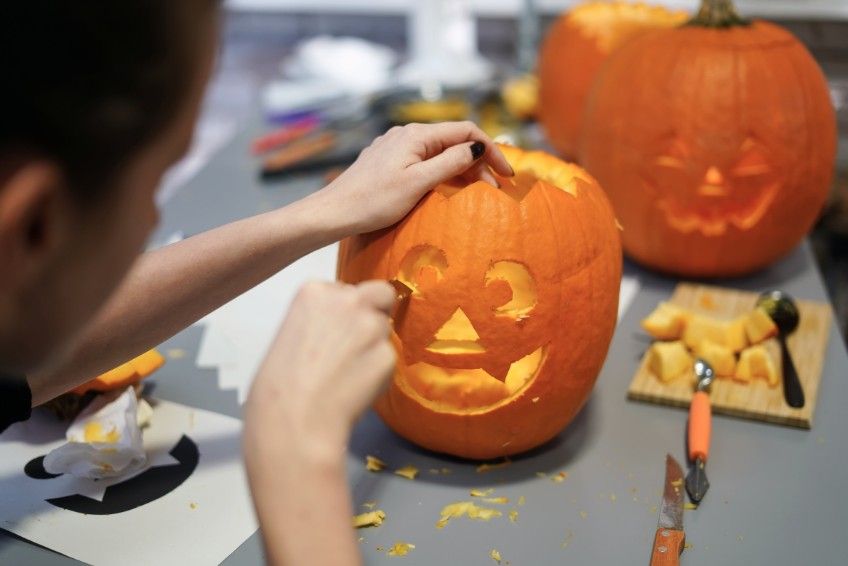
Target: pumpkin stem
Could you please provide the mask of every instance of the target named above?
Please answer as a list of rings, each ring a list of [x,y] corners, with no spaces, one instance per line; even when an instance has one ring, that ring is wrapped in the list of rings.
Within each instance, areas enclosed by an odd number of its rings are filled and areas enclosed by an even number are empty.
[[[689,21],[687,25],[703,26],[713,28],[725,28],[743,25],[747,25],[751,22],[740,17],[736,10],[733,0],[702,0],[698,13]]]

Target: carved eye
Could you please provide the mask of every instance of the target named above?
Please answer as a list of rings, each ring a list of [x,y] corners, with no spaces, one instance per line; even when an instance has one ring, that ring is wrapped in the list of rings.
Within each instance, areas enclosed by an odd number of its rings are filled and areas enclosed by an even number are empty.
[[[655,159],[654,164],[661,167],[665,167],[675,169],[685,169],[689,156],[689,152],[685,143],[679,137],[673,136],[666,143],[664,151]]]
[[[406,254],[401,262],[398,279],[413,290],[413,296],[420,296],[422,289],[431,287],[442,280],[444,272],[448,265],[445,252],[438,248],[428,245],[421,245],[413,248]]]
[[[767,157],[767,153],[760,143],[749,137],[743,144],[740,150],[741,156],[731,169],[731,175],[738,177],[753,177],[766,174],[771,172],[772,168]]]
[[[530,312],[537,303],[537,293],[534,278],[525,265],[514,261],[505,260],[493,263],[487,271],[485,278],[486,285],[494,284],[499,281],[505,282],[510,291],[510,298],[494,308],[496,314],[518,318]]]

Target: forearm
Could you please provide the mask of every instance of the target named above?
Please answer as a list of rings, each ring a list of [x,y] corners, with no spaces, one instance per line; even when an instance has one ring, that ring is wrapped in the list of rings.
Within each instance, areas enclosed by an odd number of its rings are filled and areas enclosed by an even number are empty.
[[[34,405],[40,404],[164,341],[208,313],[264,280],[303,255],[343,237],[352,229],[340,218],[334,218],[318,193],[284,208],[226,225],[141,256],[124,281],[86,330],[69,357],[56,366],[29,376]]]
[[[268,563],[274,565],[297,565],[302,564],[336,566],[356,565],[362,563],[351,523],[352,509],[346,484],[343,449],[334,457],[316,454],[312,447],[303,445],[311,436],[304,434],[291,434],[284,430],[278,433],[258,435],[245,431],[245,456],[254,504],[261,527]],[[263,442],[259,438],[272,438],[273,442]]]

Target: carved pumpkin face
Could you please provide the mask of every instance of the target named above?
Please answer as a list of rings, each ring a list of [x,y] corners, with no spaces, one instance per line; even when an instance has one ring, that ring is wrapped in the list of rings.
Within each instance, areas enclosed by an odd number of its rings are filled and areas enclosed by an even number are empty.
[[[485,458],[525,451],[553,437],[572,419],[586,399],[604,359],[615,322],[621,266],[619,235],[611,209],[597,183],[580,169],[539,152],[526,153],[513,148],[503,148],[517,176],[499,179],[500,189],[480,181],[467,186],[445,183],[433,190],[403,222],[387,230],[343,241],[340,253],[339,278],[350,283],[375,278],[401,281],[413,291],[394,319],[394,339],[399,354],[398,369],[390,389],[375,405],[385,422],[403,436],[430,449],[466,457]]]
[[[397,279],[409,286],[413,292],[396,322],[395,330],[401,343],[406,369],[404,376],[408,384],[428,404],[460,410],[474,411],[510,398],[536,377],[545,357],[547,342],[544,332],[546,320],[545,301],[557,300],[544,290],[540,298],[531,267],[516,259],[490,259],[480,256],[451,264],[443,250],[427,243],[410,249],[401,261]]]
[[[675,134],[671,134],[659,140],[657,156],[643,164],[642,179],[646,193],[653,199],[667,224],[682,233],[697,231],[703,236],[721,236],[731,227],[740,230],[746,230],[756,225],[768,211],[781,187],[783,176],[765,144],[751,135],[734,137],[742,139],[721,140],[711,148],[697,138],[693,144]],[[715,137],[707,135],[704,139],[709,140]]]
[[[638,261],[656,269],[686,276],[729,276],[746,274],[770,263],[790,251],[812,226],[827,196],[834,164],[836,132],[834,114],[823,74],[807,51],[789,32],[769,23],[755,21],[748,26],[713,29],[691,26],[649,33],[622,47],[600,72],[587,107],[581,160],[609,194],[622,225],[625,252]]]

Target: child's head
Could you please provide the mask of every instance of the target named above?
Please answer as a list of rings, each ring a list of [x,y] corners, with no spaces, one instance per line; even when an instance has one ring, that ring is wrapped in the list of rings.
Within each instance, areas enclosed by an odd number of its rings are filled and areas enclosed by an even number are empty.
[[[163,172],[187,150],[216,45],[218,0],[32,0],[4,3],[0,11],[0,61],[6,77],[0,95],[0,367],[9,370],[27,370],[63,348],[104,301],[126,273],[158,219],[153,194]]]

